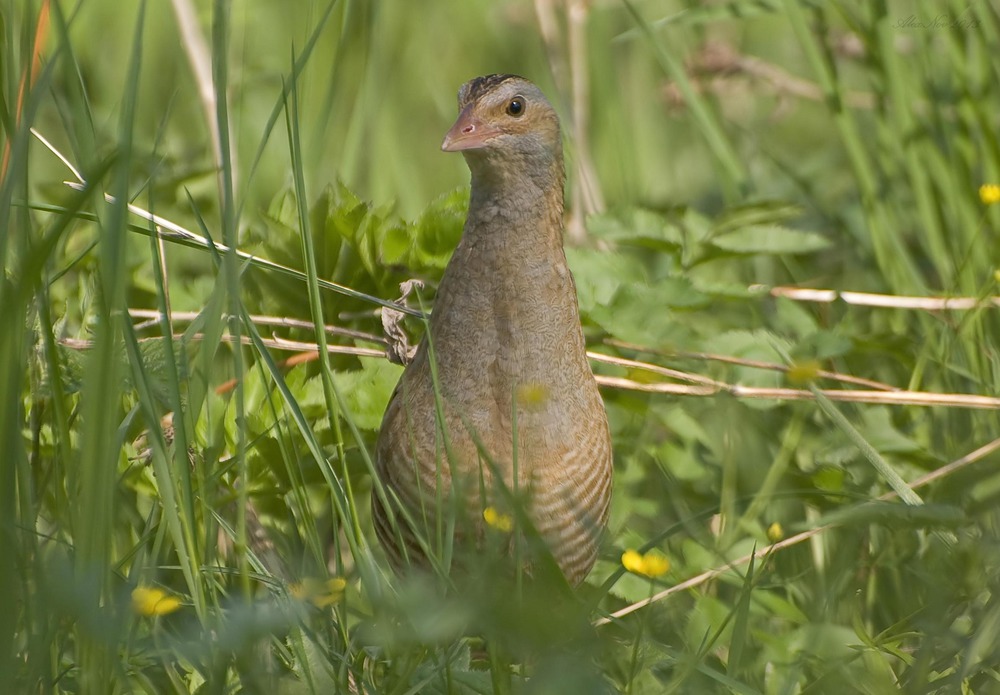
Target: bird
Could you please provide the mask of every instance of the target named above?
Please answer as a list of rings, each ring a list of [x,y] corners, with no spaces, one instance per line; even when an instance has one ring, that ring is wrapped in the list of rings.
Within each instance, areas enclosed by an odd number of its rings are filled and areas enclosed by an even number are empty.
[[[513,74],[492,74],[467,81],[458,91],[458,118],[442,140],[442,151],[462,153],[471,174],[470,202],[462,235],[439,283],[426,333],[389,399],[376,443],[372,508],[375,531],[394,569],[432,564],[427,556],[468,545],[481,549],[492,524],[507,529],[523,518],[545,545],[570,587],[581,584],[596,562],[601,536],[608,522],[612,485],[612,443],[605,406],[588,361],[574,280],[563,247],[565,174],[559,116],[539,88],[529,80]]]

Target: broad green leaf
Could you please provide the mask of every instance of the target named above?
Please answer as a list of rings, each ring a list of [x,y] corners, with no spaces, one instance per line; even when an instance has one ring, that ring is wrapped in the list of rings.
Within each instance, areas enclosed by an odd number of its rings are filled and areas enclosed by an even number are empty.
[[[407,264],[412,253],[413,241],[409,228],[401,224],[395,224],[386,229],[381,245],[381,262],[388,265]]]
[[[893,424],[891,411],[886,407],[873,406],[863,411],[863,422],[859,428],[865,438],[877,451],[885,453],[906,453],[923,452],[923,447],[912,439],[898,430]]]
[[[689,279],[693,287],[704,294],[722,299],[751,299],[758,298],[762,292],[755,289],[751,289],[746,283],[734,282],[716,276],[704,277],[698,274],[692,274]]]
[[[839,467],[831,465],[823,465],[813,472],[812,477],[812,483],[818,489],[830,492],[839,492],[843,491],[845,485],[846,475],[843,469]]]
[[[440,269],[445,267],[460,239],[467,214],[469,190],[463,187],[452,191],[434,200],[412,225],[411,239],[414,245],[414,259],[420,266]]]
[[[767,201],[729,207],[714,219],[714,226],[717,234],[722,234],[751,226],[777,224],[793,219],[801,214],[801,207],[784,201]]]
[[[749,331],[743,330],[735,330],[721,333],[711,338],[710,344],[705,346],[705,350],[724,355],[780,365],[784,364],[781,354],[775,350],[775,342],[787,352],[792,348],[788,341],[768,331],[762,330]],[[735,367],[736,381],[742,385],[773,388],[780,387],[783,381],[782,371],[741,366]]]
[[[604,252],[590,248],[570,248],[566,249],[567,260],[574,275],[581,311],[587,313],[595,307],[608,304],[620,288],[626,285],[646,281],[647,272],[644,266],[634,255],[622,253]]]
[[[635,283],[622,286],[609,304],[592,306],[590,317],[616,338],[629,342],[652,346],[674,345],[688,342],[689,329],[675,317],[675,309],[691,309],[708,304],[708,297],[692,287],[684,277],[670,277],[648,285]]]
[[[721,250],[739,254],[799,254],[817,252],[828,248],[833,244],[829,239],[815,232],[807,232],[774,225],[753,225],[713,237],[709,243],[713,246]]]
[[[361,429],[374,430],[379,427],[385,408],[402,372],[402,367],[391,363],[384,359],[362,357],[360,361],[363,369],[354,371],[338,372],[334,374],[335,382],[342,394],[356,425]]]
[[[298,217],[296,197],[294,192],[289,188],[281,190],[272,200],[267,209],[266,216],[268,219],[281,225],[289,230],[298,228]]]
[[[642,246],[667,251],[680,247],[685,240],[681,228],[662,215],[643,209],[631,209],[615,214],[611,213],[593,216],[587,220],[588,231],[596,237],[608,241]]]
[[[290,645],[294,650],[294,646],[302,646],[298,651],[304,659],[295,662],[292,668],[292,672],[298,680],[284,679],[279,686],[279,695],[305,695],[316,692],[337,692],[338,684],[333,676],[335,672],[324,651],[323,647],[314,640],[307,631],[297,632],[295,638],[300,640],[297,645]]]

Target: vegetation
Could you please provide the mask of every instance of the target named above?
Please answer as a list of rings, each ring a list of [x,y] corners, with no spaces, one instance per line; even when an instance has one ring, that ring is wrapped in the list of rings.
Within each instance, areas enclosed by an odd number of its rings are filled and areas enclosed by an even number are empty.
[[[0,543],[0,692],[743,693],[988,693],[1000,691],[1000,485],[997,469],[1000,320],[994,296],[1000,274],[1000,12],[989,2],[736,0],[706,4],[678,0],[419,3],[136,3],[5,1],[0,5],[3,160],[0,180]],[[371,444],[400,368],[384,360],[379,306],[395,300],[405,279],[426,280],[410,308],[432,307],[434,286],[461,232],[468,176],[460,157],[438,153],[462,81],[489,72],[521,73],[542,85],[564,115],[570,171],[571,264],[615,439],[616,490],[607,544],[588,584],[575,593],[544,577],[512,587],[483,568],[474,592],[446,596],[434,582],[397,579],[388,569],[370,525]],[[821,295],[807,302],[790,287],[883,295]],[[423,322],[408,316],[404,329],[419,337]]]

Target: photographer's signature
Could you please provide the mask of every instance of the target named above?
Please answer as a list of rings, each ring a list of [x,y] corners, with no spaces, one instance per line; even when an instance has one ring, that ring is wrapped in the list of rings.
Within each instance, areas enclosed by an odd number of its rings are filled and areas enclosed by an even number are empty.
[[[930,18],[912,14],[907,17],[899,19],[894,25],[894,29],[975,29],[980,27],[980,21],[974,17],[967,16],[942,13]]]

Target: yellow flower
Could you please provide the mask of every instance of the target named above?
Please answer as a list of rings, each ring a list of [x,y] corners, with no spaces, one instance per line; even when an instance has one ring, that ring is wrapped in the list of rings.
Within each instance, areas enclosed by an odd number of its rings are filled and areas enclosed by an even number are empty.
[[[663,555],[657,551],[653,550],[643,554],[633,549],[629,549],[624,552],[621,558],[622,565],[630,572],[653,578],[658,577],[666,573],[670,568],[669,560]]]
[[[513,520],[509,515],[501,513],[495,508],[491,506],[485,508],[483,512],[483,517],[488,525],[496,529],[505,533],[510,533],[513,528]]]
[[[299,600],[308,601],[318,607],[323,608],[337,602],[341,597],[346,587],[346,580],[339,578],[331,578],[324,580],[313,578],[307,578],[300,583],[294,584],[290,587],[290,593]]]
[[[768,540],[772,543],[776,543],[780,541],[784,538],[784,532],[782,527],[779,522],[774,522],[767,529],[766,533]]]
[[[1000,202],[1000,185],[996,184],[983,184],[979,189],[979,195],[983,204],[988,205],[995,204]]]
[[[529,411],[535,412],[541,409],[549,399],[550,393],[548,385],[540,383],[527,383],[516,386],[516,400],[519,405]]]
[[[176,596],[169,595],[159,588],[139,587],[134,589],[131,594],[133,611],[144,616],[157,616],[166,615],[179,609],[181,605],[180,599]]]
[[[348,583],[345,579],[336,577],[324,580],[313,578],[307,578],[300,583],[292,584],[289,589],[292,596],[303,601],[308,601],[317,607],[324,608],[333,604],[340,600]]]
[[[801,385],[810,383],[818,377],[821,370],[821,366],[819,362],[815,360],[809,360],[801,362],[797,362],[791,365],[787,371],[787,377],[790,383]]]

